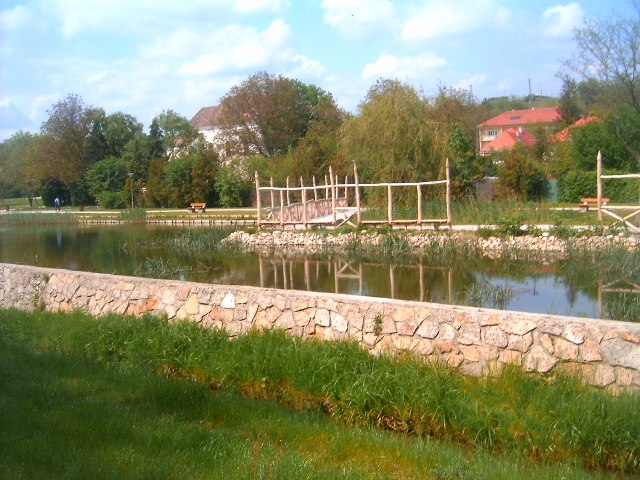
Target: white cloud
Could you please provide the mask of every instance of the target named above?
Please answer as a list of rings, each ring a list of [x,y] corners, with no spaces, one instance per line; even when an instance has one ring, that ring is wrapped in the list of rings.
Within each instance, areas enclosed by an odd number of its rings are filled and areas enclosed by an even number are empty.
[[[584,17],[584,11],[578,3],[571,3],[566,5],[558,5],[553,7],[547,8],[543,14],[543,18],[545,22],[544,34],[549,37],[555,37],[570,36],[574,28],[578,26],[582,21]]]
[[[414,80],[420,79],[435,69],[447,64],[446,60],[432,53],[426,53],[412,57],[398,57],[384,53],[374,62],[365,66],[362,73],[362,78],[366,80],[381,78],[407,79]]]
[[[342,34],[354,38],[369,38],[390,31],[395,21],[396,13],[393,2],[386,0],[323,0],[324,18],[325,23],[339,30]]]
[[[454,88],[463,89],[468,90],[471,86],[471,88],[476,87],[480,85],[484,85],[488,79],[488,75],[483,73],[484,74],[478,74],[462,80],[458,81]]]
[[[0,11],[0,26],[4,32],[20,28],[26,25],[29,21],[31,17],[31,13],[28,8],[27,8],[22,5],[17,5],[10,9]]]
[[[456,0],[444,2],[429,0],[422,7],[409,9],[408,19],[404,25],[401,35],[405,41],[421,41],[436,38],[447,35],[464,33],[494,27],[505,26],[511,13],[507,8],[502,6],[496,0]]]
[[[286,0],[235,0],[234,5],[235,10],[242,13],[252,13],[264,11],[279,11],[290,3]]]
[[[95,83],[99,82],[104,79],[109,75],[109,71],[105,70],[102,71],[91,76],[87,78],[87,82],[90,83]]]
[[[289,4],[288,0],[236,0],[232,2],[225,0],[190,0],[177,4],[171,1],[145,0],[111,0],[107,2],[103,0],[42,0],[43,10],[50,13],[58,23],[58,26],[64,37],[69,38],[84,32],[111,32],[115,31],[144,36],[160,29],[170,29],[181,21],[218,23],[226,21],[231,17],[245,14],[268,13],[278,12]]]
[[[190,50],[195,51],[209,50],[209,53],[199,54],[196,58],[181,65],[178,70],[179,74],[184,76],[195,75],[205,75],[218,72],[243,70],[263,66],[277,55],[284,47],[291,34],[289,27],[282,20],[275,20],[262,32],[252,27],[244,27],[237,25],[229,26],[211,35],[192,39]],[[184,49],[175,49],[181,52],[180,57],[188,56]],[[176,42],[181,45],[183,38],[178,35]]]

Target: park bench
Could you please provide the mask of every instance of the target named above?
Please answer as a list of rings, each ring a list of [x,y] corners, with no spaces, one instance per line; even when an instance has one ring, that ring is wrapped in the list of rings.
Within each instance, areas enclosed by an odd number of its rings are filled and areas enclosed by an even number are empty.
[[[194,202],[190,204],[190,206],[189,210],[192,212],[200,211],[201,212],[205,212],[206,210],[206,202]]]
[[[579,207],[580,211],[588,212],[590,207],[598,209],[598,198],[581,198]],[[602,206],[606,206],[610,202],[610,198],[602,198]]]

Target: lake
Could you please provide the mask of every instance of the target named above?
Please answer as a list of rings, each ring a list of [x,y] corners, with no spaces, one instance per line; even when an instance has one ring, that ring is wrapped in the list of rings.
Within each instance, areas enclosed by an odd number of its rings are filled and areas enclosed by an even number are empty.
[[[0,227],[0,262],[115,274],[177,279],[208,283],[244,285],[402,299],[594,318],[615,318],[635,321],[637,318],[621,318],[619,312],[637,312],[639,294],[626,288],[606,288],[597,271],[591,271],[582,264],[579,273],[561,262],[510,261],[482,259],[442,260],[418,256],[397,260],[356,259],[330,252],[310,254],[272,251],[261,253],[219,247],[219,239],[226,234],[208,227],[186,228],[136,225],[90,226],[4,226]]]

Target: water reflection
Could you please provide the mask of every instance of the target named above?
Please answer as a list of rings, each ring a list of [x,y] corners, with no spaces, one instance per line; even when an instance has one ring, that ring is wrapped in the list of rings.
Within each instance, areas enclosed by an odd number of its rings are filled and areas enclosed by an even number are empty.
[[[589,265],[514,261],[507,262],[484,259],[454,259],[444,264],[431,257],[415,257],[402,262],[389,263],[360,260],[326,252],[322,254],[232,252],[214,248],[208,237],[201,245],[182,247],[176,245],[173,239],[187,232],[194,237],[193,231],[171,227],[137,226],[91,227],[0,227],[0,262],[17,263],[57,268],[160,278],[170,278],[208,283],[243,285],[401,299],[588,317],[637,320],[640,286],[636,275],[618,282],[605,282],[602,274]]]

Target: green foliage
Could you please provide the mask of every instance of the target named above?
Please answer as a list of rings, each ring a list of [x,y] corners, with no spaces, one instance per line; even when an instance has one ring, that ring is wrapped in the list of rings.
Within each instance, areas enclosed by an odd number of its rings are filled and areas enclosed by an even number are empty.
[[[185,148],[198,138],[199,133],[196,128],[192,126],[188,120],[171,109],[164,110],[153,119],[152,123],[161,130],[158,132],[153,131],[154,135],[150,142],[155,142],[162,138],[164,151],[172,151],[175,149]],[[157,149],[154,143],[153,149]]]
[[[603,168],[608,169],[616,169],[628,172],[632,171],[635,163],[622,143],[615,133],[615,124],[610,120],[606,120],[605,122],[593,121],[572,131],[572,137],[573,155],[577,163],[577,167],[582,170],[588,171],[592,171],[596,169],[597,157],[599,150],[602,154],[603,160]]]
[[[110,209],[122,209],[127,207],[129,202],[125,201],[125,195],[123,191],[101,191],[94,195],[97,198],[99,206],[103,208]]]
[[[219,205],[226,208],[235,207],[239,207],[248,205],[250,201],[250,197],[253,191],[253,184],[248,180],[244,179],[238,170],[238,166],[234,164],[222,166],[216,175],[215,186],[219,199]]]
[[[166,184],[169,206],[180,208],[186,206],[193,201],[197,200],[193,198],[192,185],[192,173],[196,158],[194,155],[181,155],[174,157],[171,161],[166,164],[164,171],[164,180]]]
[[[509,151],[505,152],[500,155],[503,162],[499,172],[499,186],[503,197],[509,197],[514,196],[521,200],[539,200],[544,197],[545,189],[545,177],[544,170],[533,156],[530,150],[522,146],[517,146]]]
[[[430,108],[428,100],[420,97],[414,88],[398,81],[380,80],[369,90],[366,101],[360,105],[360,115],[351,118],[344,123],[341,130],[339,145],[339,156],[343,162],[342,171],[350,171],[352,160],[357,163],[362,183],[391,182],[407,182],[438,178],[444,163],[442,152],[447,140],[445,129],[428,121]],[[371,192],[368,200],[374,203],[384,201],[386,194],[377,189]],[[405,192],[399,192],[397,200],[401,205],[407,203],[409,198]]]
[[[216,188],[216,176],[219,170],[220,159],[215,149],[210,145],[200,141],[197,146],[196,155],[191,174],[192,182],[192,197],[197,201],[205,202],[210,206],[218,205],[218,196]]]
[[[498,233],[504,236],[522,236],[528,233],[524,227],[525,223],[525,214],[520,211],[515,211],[515,212],[498,220]]]
[[[71,195],[66,185],[56,178],[49,178],[41,188],[41,197],[44,205],[53,207],[55,198],[58,197],[60,200],[62,205],[71,205]]]
[[[558,178],[558,187],[559,201],[563,202],[578,203],[582,197],[593,198],[597,197],[597,188],[596,175],[595,171],[590,172],[574,170],[566,173]]]
[[[574,79],[567,76],[563,78],[563,83],[561,93],[558,104],[558,111],[560,115],[562,127],[567,127],[573,124],[582,116],[582,112],[578,102],[578,94],[577,83]]]
[[[581,198],[595,198],[597,194],[596,172],[593,171],[589,172],[575,170],[566,173],[558,179],[559,202],[579,203]],[[632,203],[637,202],[640,195],[640,180],[631,178],[629,179],[603,179],[603,196],[611,199],[611,203]],[[624,172],[607,170],[604,174],[620,174]]]
[[[108,197],[113,197],[110,194],[117,192],[122,198],[122,192],[127,178],[128,170],[126,164],[121,158],[113,157],[108,157],[94,164],[87,173],[86,178],[89,192],[95,197],[99,199],[101,204],[107,208],[120,208],[118,207],[109,207],[104,203]]]

